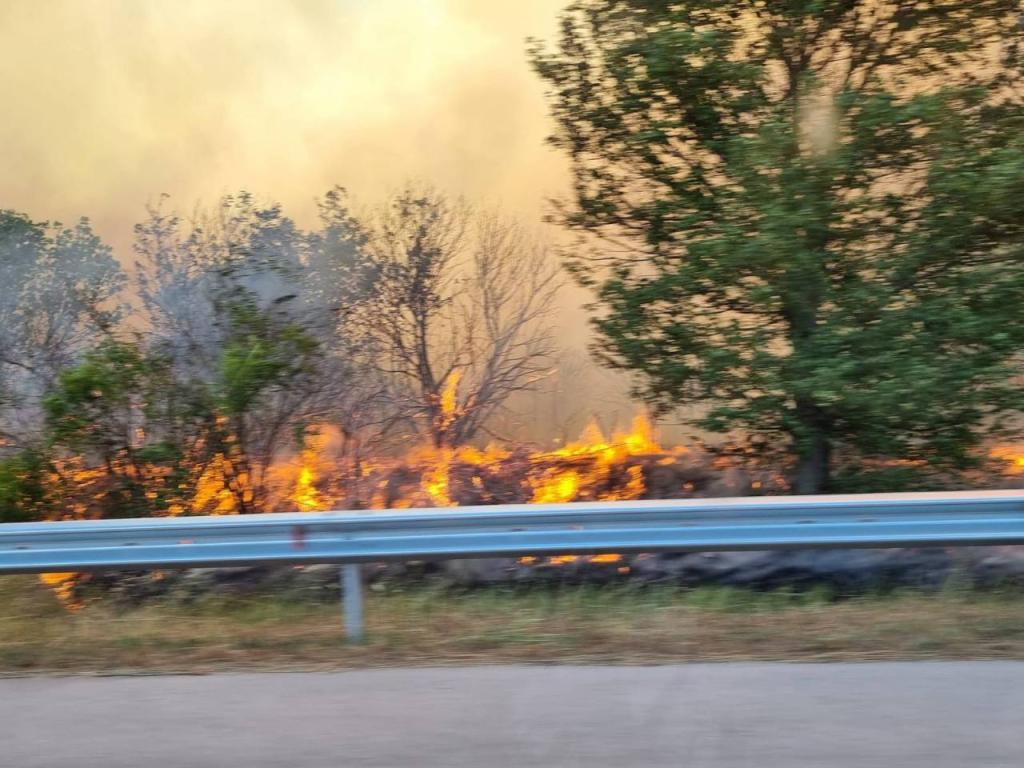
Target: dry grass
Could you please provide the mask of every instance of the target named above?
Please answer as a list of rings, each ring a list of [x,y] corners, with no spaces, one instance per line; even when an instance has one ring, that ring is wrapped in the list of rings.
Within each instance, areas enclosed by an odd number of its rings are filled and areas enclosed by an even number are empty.
[[[1024,595],[1019,592],[911,594],[864,597],[832,603],[826,595],[758,594],[728,589],[626,588],[571,587],[523,592],[496,589],[457,594],[428,588],[367,596],[367,642],[357,645],[344,642],[337,607],[270,599],[192,606],[154,606],[122,612],[102,603],[93,603],[72,614],[32,578],[0,578],[0,673],[50,672],[171,671],[202,672],[225,669],[316,669],[403,664],[465,664],[495,662],[580,662],[655,663],[672,661],[749,659],[802,661],[963,658],[1024,659]]]

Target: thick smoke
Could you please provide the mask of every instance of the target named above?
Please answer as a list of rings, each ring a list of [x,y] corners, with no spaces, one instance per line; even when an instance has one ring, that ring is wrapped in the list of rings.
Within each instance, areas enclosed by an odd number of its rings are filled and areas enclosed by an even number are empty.
[[[301,227],[317,224],[316,196],[340,182],[362,200],[377,201],[412,177],[487,206],[498,205],[530,226],[540,227],[550,199],[566,192],[566,161],[543,142],[551,127],[541,85],[525,57],[525,37],[555,35],[561,0],[485,3],[468,0],[397,0],[388,3],[267,0],[258,4],[185,0],[176,3],[55,0],[44,5],[8,4],[0,8],[0,29],[5,30],[0,62],[5,71],[18,73],[4,82],[6,108],[20,119],[0,123],[0,145],[7,171],[0,180],[0,195],[8,206],[37,217],[69,221],[85,214],[130,273],[133,263],[133,226],[166,192],[177,205],[194,201],[207,209],[228,192],[244,187],[263,200],[277,200]],[[561,294],[557,316],[559,342],[571,360],[585,359],[588,332],[583,292],[568,284]],[[622,380],[594,373],[586,394],[594,400],[574,421],[598,414],[622,427],[629,421]],[[575,387],[572,408],[579,411],[580,387]],[[528,417],[510,428],[531,430]],[[546,236],[557,242],[563,235],[551,227]]]

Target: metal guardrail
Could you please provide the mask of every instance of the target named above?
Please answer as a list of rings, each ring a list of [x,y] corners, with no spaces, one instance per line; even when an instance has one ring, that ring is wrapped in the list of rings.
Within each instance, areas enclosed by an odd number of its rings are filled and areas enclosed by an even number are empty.
[[[0,573],[201,567],[265,564],[346,563],[344,589],[348,634],[357,639],[362,631],[358,562],[528,555],[841,547],[880,547],[1024,544],[1024,491],[1010,491],[638,501],[480,507],[384,512],[338,512],[0,524]]]

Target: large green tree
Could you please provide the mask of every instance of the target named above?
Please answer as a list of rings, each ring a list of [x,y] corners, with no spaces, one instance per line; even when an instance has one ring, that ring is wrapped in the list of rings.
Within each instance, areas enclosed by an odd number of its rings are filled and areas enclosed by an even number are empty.
[[[1024,336],[1024,120],[1019,42],[1022,32],[1017,0],[676,0],[578,0],[565,10],[557,43],[532,45],[533,66],[547,83],[557,130],[551,141],[571,157],[573,195],[560,209],[564,222],[587,236],[569,261],[579,280],[595,289],[599,353],[610,363],[635,372],[643,395],[663,410],[694,399],[708,404],[703,426],[791,447],[796,492],[826,491],[837,450],[964,463],[980,432],[1017,404],[1012,376]]]

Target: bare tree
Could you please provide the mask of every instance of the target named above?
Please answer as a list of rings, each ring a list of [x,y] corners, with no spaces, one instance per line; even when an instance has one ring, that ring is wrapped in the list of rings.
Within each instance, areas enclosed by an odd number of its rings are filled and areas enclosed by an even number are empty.
[[[550,368],[553,343],[550,322],[560,274],[544,246],[516,223],[493,212],[474,211],[464,202],[430,189],[405,188],[367,220],[365,254],[377,282],[374,301],[365,306],[361,320],[368,347],[375,351],[375,366],[394,381],[395,408],[438,448],[464,444],[487,430],[488,423],[513,394],[533,388]]]
[[[84,350],[115,323],[122,309],[117,299],[125,278],[109,247],[101,241],[85,218],[70,227],[58,223],[36,222],[14,211],[0,211],[0,338],[0,435],[5,443],[21,446],[38,438],[41,425],[40,398],[55,382],[60,371],[77,360]]]
[[[270,466],[281,456],[297,449],[305,434],[323,424],[337,425],[345,441],[345,450],[358,464],[359,448],[381,417],[373,405],[380,401],[381,378],[368,366],[349,333],[353,305],[358,304],[373,282],[361,265],[361,235],[347,209],[342,190],[335,189],[321,201],[321,226],[311,231],[301,231],[277,204],[259,204],[247,193],[225,197],[213,209],[197,210],[187,222],[159,207],[150,208],[148,219],[135,229],[140,293],[153,345],[173,359],[180,374],[203,383],[225,432],[218,444],[210,443],[211,471],[221,472],[240,512],[261,508],[269,497]]]
[[[238,511],[261,510],[267,497],[268,469],[278,453],[287,448],[311,416],[320,410],[323,378],[318,365],[323,355],[314,328],[317,318],[300,300],[305,236],[276,204],[259,205],[249,193],[227,196],[211,209],[197,210],[189,221],[152,207],[147,220],[135,228],[140,293],[153,347],[172,358],[178,374],[200,384],[215,425],[206,442],[208,459],[234,497]]]
[[[397,418],[389,404],[393,402],[392,383],[372,362],[375,352],[361,326],[364,307],[371,302],[379,284],[373,265],[365,256],[366,232],[351,211],[346,190],[336,185],[318,200],[320,227],[307,234],[301,286],[303,304],[317,317],[316,328],[325,353],[322,363],[325,391],[319,420],[337,427],[343,440],[339,458],[345,465],[340,469],[358,474],[366,452],[381,447]]]
[[[286,302],[298,298],[298,281],[303,269],[306,237],[277,204],[259,204],[249,192],[223,196],[212,208],[196,208],[186,221],[178,213],[165,210],[167,195],[156,206],[148,206],[146,220],[135,227],[135,251],[139,295],[148,329],[155,341],[198,376],[207,378],[213,375],[223,343],[223,318],[217,315],[217,301],[238,288],[246,291],[262,310],[281,307]],[[297,301],[289,309],[294,314]]]

